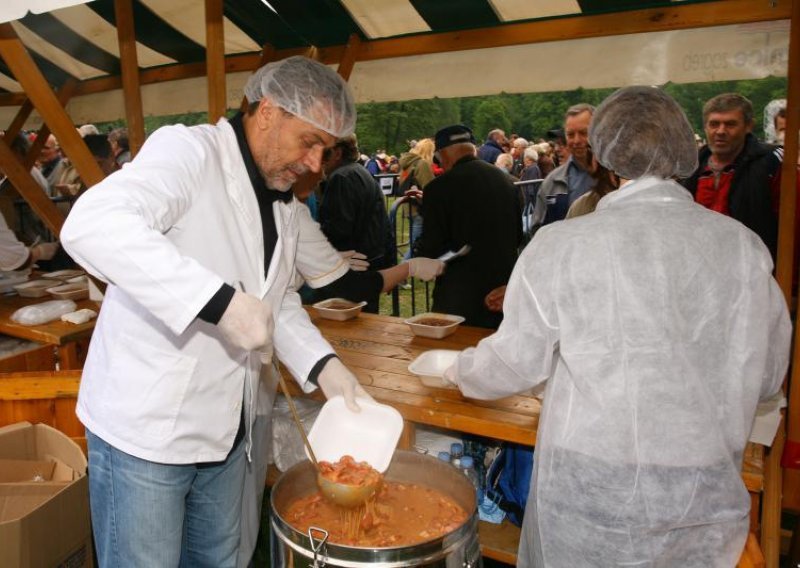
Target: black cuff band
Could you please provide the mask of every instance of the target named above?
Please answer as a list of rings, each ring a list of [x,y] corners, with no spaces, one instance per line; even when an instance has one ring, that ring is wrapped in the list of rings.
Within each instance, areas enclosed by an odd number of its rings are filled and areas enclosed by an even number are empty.
[[[219,322],[222,316],[228,307],[235,293],[235,289],[231,286],[227,284],[223,284],[220,288],[201,310],[197,317],[202,320],[215,325]]]
[[[337,354],[333,353],[325,356],[318,361],[314,366],[310,372],[308,377],[308,381],[318,387],[319,386],[318,379],[319,375],[328,361],[333,358],[337,358]]]

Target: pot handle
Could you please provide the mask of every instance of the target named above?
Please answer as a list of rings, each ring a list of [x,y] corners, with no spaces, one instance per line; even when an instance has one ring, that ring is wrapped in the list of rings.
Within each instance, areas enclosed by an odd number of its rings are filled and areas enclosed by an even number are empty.
[[[326,564],[324,554],[322,550],[327,541],[329,534],[326,530],[311,526],[308,530],[308,536],[311,549],[314,555],[313,558],[313,568],[323,568]],[[315,533],[316,533],[322,536],[315,540]]]

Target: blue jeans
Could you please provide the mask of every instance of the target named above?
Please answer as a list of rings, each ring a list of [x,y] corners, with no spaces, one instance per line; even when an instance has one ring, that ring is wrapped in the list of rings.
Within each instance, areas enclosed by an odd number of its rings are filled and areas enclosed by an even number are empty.
[[[239,541],[242,487],[244,482],[245,460],[244,443],[239,441],[224,461],[204,464],[169,465],[152,462],[134,457],[111,446],[87,429],[91,515],[99,566],[103,568],[118,567],[235,567]]]

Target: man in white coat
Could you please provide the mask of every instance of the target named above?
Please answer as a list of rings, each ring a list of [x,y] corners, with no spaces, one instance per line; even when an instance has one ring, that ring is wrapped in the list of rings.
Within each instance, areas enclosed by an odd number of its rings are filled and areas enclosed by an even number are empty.
[[[692,174],[697,161],[692,129],[679,106],[664,92],[651,87],[630,87],[615,92],[595,111],[589,139],[598,162],[626,180],[619,190],[602,197],[594,213],[542,227],[520,257],[508,285],[504,306],[505,317],[497,333],[461,354],[446,375],[455,380],[466,397],[493,399],[521,392],[546,382],[534,460],[534,477],[526,509],[518,558],[519,566],[557,568],[631,566],[701,568],[736,566],[748,532],[750,500],[739,471],[758,402],[778,392],[787,367],[791,327],[784,299],[772,275],[772,258],[760,238],[740,223],[696,204],[689,193],[670,178]]]
[[[164,127],[151,136],[134,161],[85,193],[72,210],[60,236],[67,251],[88,271],[109,284],[83,373],[77,411],[88,432],[91,511],[100,566],[235,566],[237,554],[245,463],[251,452],[251,426],[256,413],[262,361],[269,361],[273,350],[306,392],[319,386],[327,397],[340,395],[357,410],[356,396],[369,397],[311,323],[293,286],[302,206],[289,191],[299,174],[319,170],[323,151],[355,128],[355,107],[347,86],[329,67],[297,56],[259,68],[245,87],[250,106],[246,115],[212,125]]]

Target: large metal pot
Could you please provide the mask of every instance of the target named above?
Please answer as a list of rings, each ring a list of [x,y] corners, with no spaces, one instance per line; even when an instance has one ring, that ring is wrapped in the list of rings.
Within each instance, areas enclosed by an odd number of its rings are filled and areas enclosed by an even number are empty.
[[[422,484],[440,491],[451,498],[471,514],[461,526],[438,539],[415,545],[391,548],[364,548],[327,543],[325,527],[313,528],[307,534],[297,531],[280,516],[292,502],[316,490],[316,473],[311,462],[301,462],[282,474],[271,491],[271,551],[273,567],[312,567],[335,566],[353,568],[380,566],[384,568],[422,566],[427,567],[472,568],[482,566],[477,535],[478,518],[475,491],[469,480],[451,465],[432,457],[412,452],[397,450],[385,475],[387,480]]]

